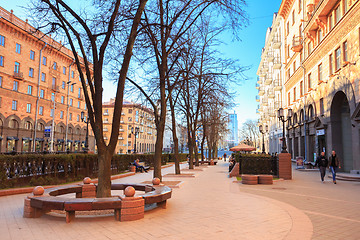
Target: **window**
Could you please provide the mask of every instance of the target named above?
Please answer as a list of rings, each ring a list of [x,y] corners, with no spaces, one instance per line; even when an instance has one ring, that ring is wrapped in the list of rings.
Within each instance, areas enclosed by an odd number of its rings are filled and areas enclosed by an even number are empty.
[[[44,55],[43,58],[42,64],[46,66],[47,64],[47,59]]]
[[[287,36],[289,33],[289,21],[288,23],[287,21],[286,28]]]
[[[109,115],[108,109],[104,109],[104,111],[103,115]]]
[[[312,88],[312,77],[310,72],[308,75],[308,90],[311,90]]]
[[[132,121],[132,117],[128,117],[128,121],[131,122]]]
[[[72,113],[69,113],[69,120],[72,121]]]
[[[62,89],[65,89],[65,81],[62,81]]]
[[[34,75],[34,69],[33,68],[29,68],[29,77],[32,77],[33,79]]]
[[[331,14],[328,16],[329,28],[331,30],[333,26],[332,23],[332,14]]]
[[[0,76],[0,87],[2,87],[2,82],[3,78],[4,77]]]
[[[323,33],[321,28],[319,28],[318,33],[318,43],[320,43],[322,41],[323,37]]]
[[[343,63],[348,62],[348,53],[347,49],[348,51],[347,41],[343,42],[343,62],[345,62]]]
[[[299,0],[298,3],[298,5],[299,13],[302,9],[302,0]]]
[[[319,102],[320,102],[320,115],[323,116],[324,114],[324,107],[323,98],[321,98]]]
[[[2,66],[3,68],[4,64],[4,57],[2,56],[0,56],[0,66]]]
[[[44,90],[42,88],[40,91],[40,98],[44,98]]]
[[[18,101],[14,100],[12,102],[12,110],[17,110],[17,102]]]
[[[78,98],[81,98],[81,87],[79,87],[78,90]]]
[[[294,25],[295,21],[295,10],[293,10],[292,15],[292,25]]]
[[[345,15],[345,14],[348,10],[348,1],[347,0],[343,0],[343,15]]]
[[[26,113],[27,111],[27,113],[31,113],[31,104],[29,103],[27,103]]]
[[[63,119],[64,117],[64,111],[60,111],[60,119]]]
[[[15,62],[14,71],[14,73],[19,73],[20,69],[20,63],[19,62]]]
[[[329,56],[329,72],[331,76],[333,73],[333,56],[331,53]]]
[[[301,81],[300,84],[300,97],[304,96],[303,95],[303,81]]]
[[[73,99],[70,99],[70,106],[73,106]]]
[[[312,51],[312,44],[311,40],[308,44],[308,55],[310,55]]]
[[[0,97],[0,106],[1,108],[2,97]]]
[[[318,82],[322,82],[323,80],[322,65],[322,64],[321,62],[318,66]]]
[[[77,122],[81,121],[80,120],[80,115],[77,115]]]
[[[288,93],[288,105],[292,104],[291,103],[291,97],[290,99],[291,96],[289,91]]]
[[[78,107],[77,105],[78,109],[80,109],[81,105],[79,100],[78,102]]]
[[[128,113],[131,114],[132,114],[132,109],[128,109]]]
[[[294,96],[293,101],[296,101],[296,87],[295,86],[293,90],[293,94]]]
[[[31,60],[35,60],[35,52],[32,50],[30,50],[30,58]]]
[[[63,96],[61,96],[61,104],[64,104],[65,100],[65,97]]]
[[[340,21],[341,17],[341,12],[340,5],[338,5],[335,9],[335,24],[336,24]]]
[[[56,70],[57,70],[57,62],[54,61],[53,65],[53,69]]]
[[[335,71],[339,70],[340,69],[341,57],[341,49],[339,48],[338,47],[335,51]]]
[[[74,71],[71,72],[71,77],[74,78]]]
[[[19,82],[18,81],[14,81],[13,84],[13,91],[18,91]]]
[[[51,109],[50,113],[50,117],[53,117],[54,115],[54,109]]]
[[[17,43],[16,44],[16,53],[21,54],[21,45]]]
[[[54,89],[56,86],[56,79],[54,76],[52,79],[52,88]]]
[[[32,95],[32,86],[30,85],[28,85],[27,94]]]
[[[63,66],[63,73],[65,76],[66,72],[66,68],[67,67]]]
[[[43,115],[43,106],[40,106],[39,109],[39,115]]]
[[[295,73],[296,69],[296,61],[294,61],[293,64],[293,75]]]
[[[46,78],[46,74],[44,73],[42,73],[41,76],[41,81],[45,82]]]
[[[73,92],[74,92],[74,85],[70,85],[70,91]]]
[[[0,36],[0,46],[3,46],[4,48],[5,44],[5,37],[1,35]]]

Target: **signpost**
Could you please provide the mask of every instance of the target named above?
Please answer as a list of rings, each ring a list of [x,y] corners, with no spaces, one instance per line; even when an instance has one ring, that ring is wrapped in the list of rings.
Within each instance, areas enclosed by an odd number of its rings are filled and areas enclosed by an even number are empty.
[[[45,126],[44,133],[44,137],[51,137],[51,126]]]

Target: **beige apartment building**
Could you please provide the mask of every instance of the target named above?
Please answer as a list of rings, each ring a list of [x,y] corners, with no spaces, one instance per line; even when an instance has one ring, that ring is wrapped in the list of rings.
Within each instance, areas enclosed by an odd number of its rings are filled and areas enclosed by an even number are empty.
[[[153,111],[141,105],[124,100],[123,105],[119,131],[118,143],[116,147],[115,152],[119,154],[132,153],[149,153],[155,151],[156,131]],[[103,126],[104,138],[107,144],[111,134],[112,119],[114,110],[115,99],[110,99],[110,101],[103,103]]]
[[[360,72],[360,2],[348,0],[335,1],[331,0],[287,0],[282,2],[273,24],[279,21],[278,29],[280,30],[281,46],[280,50],[282,58],[280,70],[281,86],[279,106],[285,109],[292,109],[292,115],[286,126],[287,149],[292,155],[293,160],[300,155],[308,161],[314,161],[316,156],[323,151],[328,155],[335,149],[341,160],[342,170],[347,171],[360,169],[360,107],[360,90],[359,86]],[[276,114],[268,112],[272,109],[263,105],[272,103],[267,98],[268,94],[260,92],[266,87],[265,83],[259,82],[259,97],[261,114],[259,124],[268,126],[269,130],[266,134],[266,144],[269,152],[280,152],[282,126],[277,119]],[[266,57],[264,53],[276,45],[275,38],[269,38],[266,42],[261,62],[258,71],[260,77],[264,72],[269,73],[264,64]],[[273,32],[276,28],[272,27],[269,31]],[[275,106],[273,111],[277,111]]]
[[[14,152],[62,151],[68,150],[72,152],[83,151],[85,145],[86,125],[81,119],[81,112],[86,110],[81,84],[79,80],[77,68],[73,64],[73,56],[71,51],[49,36],[40,37],[42,33],[33,34],[35,29],[26,22],[20,19],[10,12],[0,7],[0,152]],[[92,131],[89,131],[90,135],[89,142],[89,150],[93,152],[95,145]],[[49,135],[54,129],[54,135]]]

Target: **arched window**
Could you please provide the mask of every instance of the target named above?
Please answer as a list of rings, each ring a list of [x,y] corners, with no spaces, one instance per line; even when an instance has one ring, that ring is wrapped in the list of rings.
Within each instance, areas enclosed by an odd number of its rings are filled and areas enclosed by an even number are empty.
[[[19,126],[18,121],[16,119],[12,119],[10,123],[10,128],[17,129]]]
[[[296,124],[298,123],[297,114],[295,113],[293,117],[293,123]]]
[[[59,129],[60,133],[64,133],[65,131],[64,127],[62,126],[61,125]]]
[[[24,125],[25,129],[30,130],[32,129],[32,123],[30,121],[26,121],[28,122],[25,122],[25,127]]]
[[[44,124],[40,123],[38,123],[38,127],[37,129],[38,131],[42,131],[46,128],[44,128]]]
[[[312,105],[309,105],[308,112],[308,119],[311,120],[314,118],[314,109]]]
[[[299,119],[299,123],[302,123],[304,120],[304,113],[303,109],[301,109]]]
[[[68,129],[68,133],[71,134],[73,133],[73,130],[70,126]]]
[[[80,128],[76,128],[76,135],[81,135]]]

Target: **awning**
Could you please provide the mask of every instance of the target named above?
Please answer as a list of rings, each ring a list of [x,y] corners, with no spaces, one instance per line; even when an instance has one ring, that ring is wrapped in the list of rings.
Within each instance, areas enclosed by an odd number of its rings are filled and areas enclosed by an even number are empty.
[[[80,143],[80,140],[76,140],[73,142],[77,143]]]
[[[3,138],[4,137],[0,136],[0,140],[3,140]]]
[[[87,143],[85,142],[87,141],[82,141],[83,144]]]
[[[64,139],[57,139],[57,142],[63,143],[64,141]]]
[[[20,139],[17,137],[9,136],[8,135],[7,140],[16,140],[16,141]]]
[[[73,142],[73,140],[67,140],[67,142]]]
[[[42,138],[37,138],[34,140],[42,142],[45,140]]]
[[[22,140],[29,141],[31,141],[34,140],[30,137],[22,137]]]

